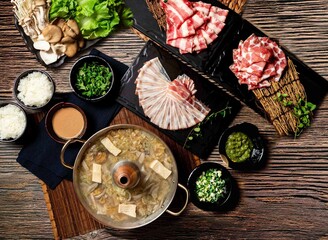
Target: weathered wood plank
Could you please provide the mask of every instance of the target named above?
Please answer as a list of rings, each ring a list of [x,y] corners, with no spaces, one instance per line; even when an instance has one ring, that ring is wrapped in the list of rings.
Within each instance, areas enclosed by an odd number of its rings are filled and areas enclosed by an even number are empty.
[[[202,211],[190,204],[182,217],[174,218],[165,214],[153,223],[144,228],[129,231],[99,230],[74,239],[115,239],[119,238],[164,239],[195,239],[199,238],[214,239],[262,238],[279,239],[328,239],[328,189],[327,185],[328,173],[328,133],[326,124],[328,116],[328,96],[316,113],[312,126],[298,139],[278,137],[273,128],[267,121],[245,106],[232,124],[247,121],[256,124],[267,141],[269,150],[268,163],[264,169],[254,172],[230,171],[240,186],[240,201],[235,209],[226,213],[210,213]],[[263,30],[270,36],[279,39],[282,44],[323,77],[328,79],[328,14],[328,2],[320,0],[281,1],[277,0],[248,0],[243,16]],[[21,146],[12,144],[0,144],[0,238],[9,239],[53,239],[53,232],[39,180],[16,162],[16,158]],[[15,77],[22,71],[33,68],[47,70],[55,79],[58,91],[65,92],[70,90],[68,79],[69,69],[76,58],[71,59],[58,69],[47,69],[39,64],[33,55],[28,51],[15,27],[11,8],[11,4],[9,0],[0,2],[0,101],[12,99],[12,87]],[[125,30],[101,41],[95,46],[101,51],[127,64],[131,63],[142,47],[144,42],[129,30]],[[216,148],[209,159],[221,162]]]

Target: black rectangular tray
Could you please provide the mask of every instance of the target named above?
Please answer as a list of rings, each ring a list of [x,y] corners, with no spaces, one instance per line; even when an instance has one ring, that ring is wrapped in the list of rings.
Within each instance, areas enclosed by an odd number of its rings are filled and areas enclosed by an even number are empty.
[[[130,7],[133,12],[134,16],[134,23],[133,27],[144,34],[148,37],[154,41],[167,49],[175,55],[200,70],[205,72],[209,65],[212,59],[214,59],[224,51],[224,39],[229,39],[239,30],[238,21],[241,25],[241,20],[240,16],[216,0],[206,0],[204,1],[229,11],[227,18],[225,22],[225,26],[219,34],[217,39],[204,50],[199,53],[194,53],[180,54],[178,48],[176,48],[166,44],[166,35],[165,31],[161,30],[158,25],[152,14],[149,10],[145,0],[138,1],[134,0],[126,0],[126,4]]]
[[[34,54],[38,62],[42,65],[46,67],[52,68],[56,68],[60,66],[64,63],[67,58],[67,56],[65,55],[61,56],[57,61],[51,64],[45,64],[40,55],[40,51],[34,48],[32,39],[28,36],[25,33],[22,27],[19,25],[18,21],[15,16],[14,18],[15,26],[19,32],[28,50],[33,54]],[[85,40],[85,44],[83,48],[81,48],[77,54],[78,54],[89,48],[93,46],[99,41],[102,39],[100,38],[92,40]]]
[[[232,50],[237,48],[240,41],[248,38],[253,33],[259,36],[268,36],[245,19],[243,19],[239,30],[235,36],[226,43],[226,49],[221,56],[216,59],[206,71],[210,78],[219,83],[225,83],[230,85],[230,88],[234,89],[233,93],[242,101],[257,112],[265,117],[265,113],[259,106],[252,91],[248,90],[246,85],[239,85],[238,80],[229,68],[229,66],[233,63]],[[287,58],[290,58],[293,62],[299,75],[300,81],[304,87],[307,95],[307,100],[320,106],[320,104],[327,93],[328,87],[328,81],[321,76],[305,64],[292,53],[282,46],[280,46]],[[279,39],[271,38],[279,44]]]
[[[265,112],[260,108],[252,91],[248,91],[247,86],[239,84],[237,79],[234,74],[230,71],[229,66],[233,63],[232,56],[232,50],[237,47],[240,40],[244,40],[253,33],[259,36],[266,36],[265,34],[238,14],[231,10],[229,12],[225,27],[216,40],[205,50],[198,54],[180,54],[178,49],[170,46],[165,43],[166,36],[165,31],[161,30],[158,25],[152,14],[149,10],[145,1],[126,0],[126,2],[133,12],[135,20],[133,27],[147,36],[153,41],[169,51],[174,55],[198,70],[204,73],[254,110],[265,117]],[[304,85],[308,98],[308,100],[318,105],[321,103],[328,89],[328,81],[307,66],[287,49],[282,47],[287,57],[291,59],[296,66],[297,71],[300,73],[300,82]],[[203,1],[225,9],[228,8],[216,0],[205,0]]]
[[[235,99],[204,78],[204,77],[174,57],[165,50],[149,40],[144,47],[133,63],[123,77],[121,81],[121,90],[118,98],[118,102],[157,128],[190,151],[201,158],[207,158],[217,144],[222,133],[229,125],[241,108],[240,102]],[[196,95],[197,98],[210,107],[211,111],[208,116],[212,113],[223,109],[227,106],[231,107],[231,112],[228,111],[226,117],[219,116],[201,126],[201,130],[202,136],[189,141],[187,139],[193,127],[187,129],[174,131],[162,129],[151,123],[149,118],[145,116],[142,108],[139,104],[138,96],[135,93],[135,81],[138,75],[138,70],[148,61],[156,57],[158,57],[171,79],[175,79],[178,75],[185,74],[194,80],[195,86],[197,90]]]

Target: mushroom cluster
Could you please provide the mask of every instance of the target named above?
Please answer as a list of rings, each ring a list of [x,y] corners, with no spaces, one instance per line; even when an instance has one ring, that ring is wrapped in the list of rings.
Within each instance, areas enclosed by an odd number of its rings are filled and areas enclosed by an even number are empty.
[[[13,9],[15,16],[19,24],[23,29],[26,35],[30,37],[33,42],[33,46],[36,50],[40,50],[40,56],[44,63],[47,65],[51,64],[57,61],[61,56],[65,55],[72,58],[78,51],[78,50],[84,46],[84,40],[80,32],[79,26],[75,20],[56,19],[52,22],[49,22],[49,12],[51,0],[11,0],[14,6]]]
[[[73,57],[78,51],[78,50],[84,46],[84,40],[80,32],[78,25],[76,21],[71,19],[66,21],[63,19],[56,19],[54,22],[50,23],[45,27],[40,35],[33,45],[35,49],[40,50],[40,56],[47,65],[57,61],[57,59],[65,54],[65,55],[69,57]]]
[[[49,13],[50,4],[51,0],[11,0],[14,6],[13,9],[14,13],[19,24],[23,29],[26,35],[30,37],[34,42],[41,33],[41,31],[45,28],[49,21],[48,17]]]

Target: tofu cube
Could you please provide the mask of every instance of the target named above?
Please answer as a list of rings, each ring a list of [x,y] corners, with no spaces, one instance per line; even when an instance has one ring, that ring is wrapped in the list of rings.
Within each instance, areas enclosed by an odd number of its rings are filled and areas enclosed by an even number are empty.
[[[119,156],[117,155],[122,151],[114,145],[110,140],[110,139],[106,137],[102,139],[101,142],[106,149],[112,154],[115,156]]]
[[[172,172],[172,171],[166,168],[162,163],[157,160],[153,160],[155,161],[151,162],[150,167],[152,169],[158,174],[165,179],[167,179],[170,175]]]
[[[120,213],[122,213],[135,218],[136,216],[136,205],[134,204],[119,204],[118,211]]]
[[[92,172],[92,181],[94,182],[101,183],[102,181],[102,177],[101,166],[102,166],[101,164],[93,163]]]

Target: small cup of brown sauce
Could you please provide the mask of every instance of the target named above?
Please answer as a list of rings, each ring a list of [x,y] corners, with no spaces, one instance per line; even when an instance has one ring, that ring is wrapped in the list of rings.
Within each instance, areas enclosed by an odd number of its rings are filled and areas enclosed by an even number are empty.
[[[56,141],[60,143],[65,143],[67,140],[75,138],[81,138],[84,134],[86,130],[87,124],[87,119],[85,114],[81,108],[74,104],[66,102],[60,102],[52,107],[47,114],[45,119],[45,123],[46,129],[50,137]]]

